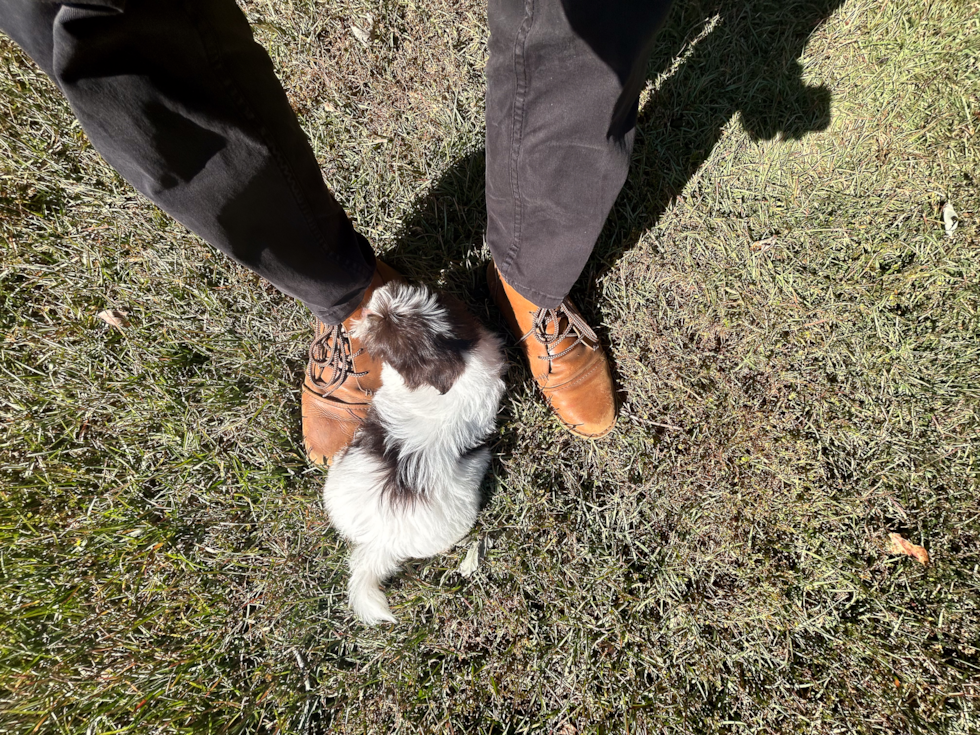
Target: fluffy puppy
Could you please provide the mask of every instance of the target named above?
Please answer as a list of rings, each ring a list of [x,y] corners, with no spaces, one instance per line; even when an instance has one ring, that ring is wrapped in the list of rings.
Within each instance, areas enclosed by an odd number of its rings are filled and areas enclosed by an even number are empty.
[[[353,544],[350,562],[349,599],[353,611],[368,625],[394,620],[380,586],[406,559],[428,557],[447,550],[472,528],[480,505],[479,488],[491,456],[484,443],[495,427],[495,416],[505,387],[502,378],[505,366],[501,342],[478,323],[456,300],[421,287],[392,282],[375,291],[360,320],[351,329],[366,350],[383,362],[382,381],[365,420],[349,447],[335,459],[324,488],[324,504],[334,527]]]

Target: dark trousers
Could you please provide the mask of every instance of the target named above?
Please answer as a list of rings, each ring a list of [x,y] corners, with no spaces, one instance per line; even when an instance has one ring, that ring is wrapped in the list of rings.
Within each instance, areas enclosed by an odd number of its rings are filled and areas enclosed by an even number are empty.
[[[357,306],[374,270],[374,254],[324,184],[319,167],[264,50],[254,42],[247,22],[233,0],[87,0],[82,4],[47,0],[0,0],[0,25],[60,87],[96,149],[133,186],[203,239],[305,304],[326,324],[339,323]],[[487,175],[488,245],[505,279],[533,303],[555,308],[578,279],[626,176],[639,96],[652,40],[668,9],[671,0],[489,0],[491,34],[487,81]]]

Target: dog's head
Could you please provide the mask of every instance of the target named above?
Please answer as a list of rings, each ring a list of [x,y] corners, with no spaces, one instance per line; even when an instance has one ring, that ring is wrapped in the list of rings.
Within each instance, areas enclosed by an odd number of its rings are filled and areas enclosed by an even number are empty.
[[[377,289],[367,304],[359,321],[353,325],[353,334],[359,339],[367,352],[390,366],[399,373],[409,389],[414,390],[424,385],[432,386],[441,394],[448,392],[465,369],[465,355],[472,348],[478,337],[478,324],[458,301],[442,294],[437,294],[425,287],[394,282]]]

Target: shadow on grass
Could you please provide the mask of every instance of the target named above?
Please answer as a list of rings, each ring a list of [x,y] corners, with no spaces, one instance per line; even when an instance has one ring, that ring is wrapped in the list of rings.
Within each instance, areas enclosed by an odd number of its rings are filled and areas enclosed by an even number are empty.
[[[595,312],[589,295],[598,279],[653,226],[709,156],[727,123],[738,113],[744,128],[756,140],[796,139],[829,125],[831,96],[826,87],[808,87],[802,80],[799,60],[810,36],[843,0],[799,0],[787,2],[768,0],[716,1],[677,3],[659,36],[648,70],[650,80],[663,79],[639,114],[630,178],[620,195],[574,294],[586,313]],[[479,252],[487,219],[485,200],[485,150],[479,149],[458,160],[416,205],[384,259],[411,277],[436,281],[465,299],[480,312],[479,298],[486,293],[483,272],[485,262]]]
[[[826,87],[805,85],[799,60],[811,35],[844,0],[712,0],[676,3],[658,37],[647,71],[655,89],[639,113],[629,177],[597,242],[591,258],[573,291],[573,298],[608,346],[610,340],[597,317],[596,284],[657,222],[710,155],[730,120],[738,114],[743,127],[754,140],[793,140],[827,127],[831,117],[831,93]],[[485,150],[480,148],[457,160],[415,205],[384,259],[411,278],[437,284],[463,299],[477,315],[502,334],[506,328],[496,309],[489,308],[485,277],[486,255],[482,247],[487,219],[485,196]],[[519,355],[512,351],[510,385],[526,384],[530,377]],[[500,477],[498,453],[506,454],[512,438],[503,434],[493,446],[495,457],[490,475]],[[510,420],[511,404],[505,400],[498,426]],[[620,374],[613,375],[617,385],[624,386]]]
[[[805,85],[799,60],[810,36],[844,0],[711,0],[707,2],[677,2],[658,37],[648,67],[648,78],[655,82],[655,90],[639,113],[629,177],[597,242],[591,258],[572,294],[607,346],[609,340],[596,316],[598,311],[593,294],[598,280],[652,228],[710,155],[728,122],[736,115],[754,140],[796,139],[829,126],[832,98],[826,87]],[[478,148],[456,161],[412,208],[390,249],[381,254],[386,262],[412,279],[439,285],[463,299],[475,314],[503,334],[506,328],[495,309],[489,309],[483,243],[487,219],[485,196],[485,149]],[[509,384],[516,385],[530,377],[515,352]],[[293,367],[301,382],[305,362],[299,358]],[[509,419],[506,401],[499,422]],[[504,449],[507,439],[500,439],[494,451]]]

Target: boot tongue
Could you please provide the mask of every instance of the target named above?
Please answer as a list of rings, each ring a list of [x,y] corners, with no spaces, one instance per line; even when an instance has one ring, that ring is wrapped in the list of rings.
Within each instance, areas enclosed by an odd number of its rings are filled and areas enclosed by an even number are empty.
[[[546,323],[545,329],[547,334],[551,336],[562,333],[568,329],[568,319],[564,314],[556,310],[552,310]]]
[[[540,310],[535,317],[535,336],[539,343],[546,346],[548,352],[556,358],[561,357],[570,352],[579,344],[587,348],[595,349],[598,342],[597,336],[580,315],[572,308],[568,309],[564,303],[556,309]]]
[[[569,324],[567,317],[557,309],[541,309],[535,318],[536,323],[535,336],[540,343],[548,347],[551,353],[560,352],[563,348],[559,346],[567,340],[576,338],[574,334],[568,330]],[[563,339],[559,338],[564,335]]]
[[[344,325],[330,327],[318,321],[316,328],[316,336],[310,350],[310,364],[308,368],[309,377],[319,389],[319,394],[324,397],[329,396],[335,392],[349,380],[363,378],[369,371],[362,369],[358,370],[357,358],[364,354],[357,344],[353,343]]]

